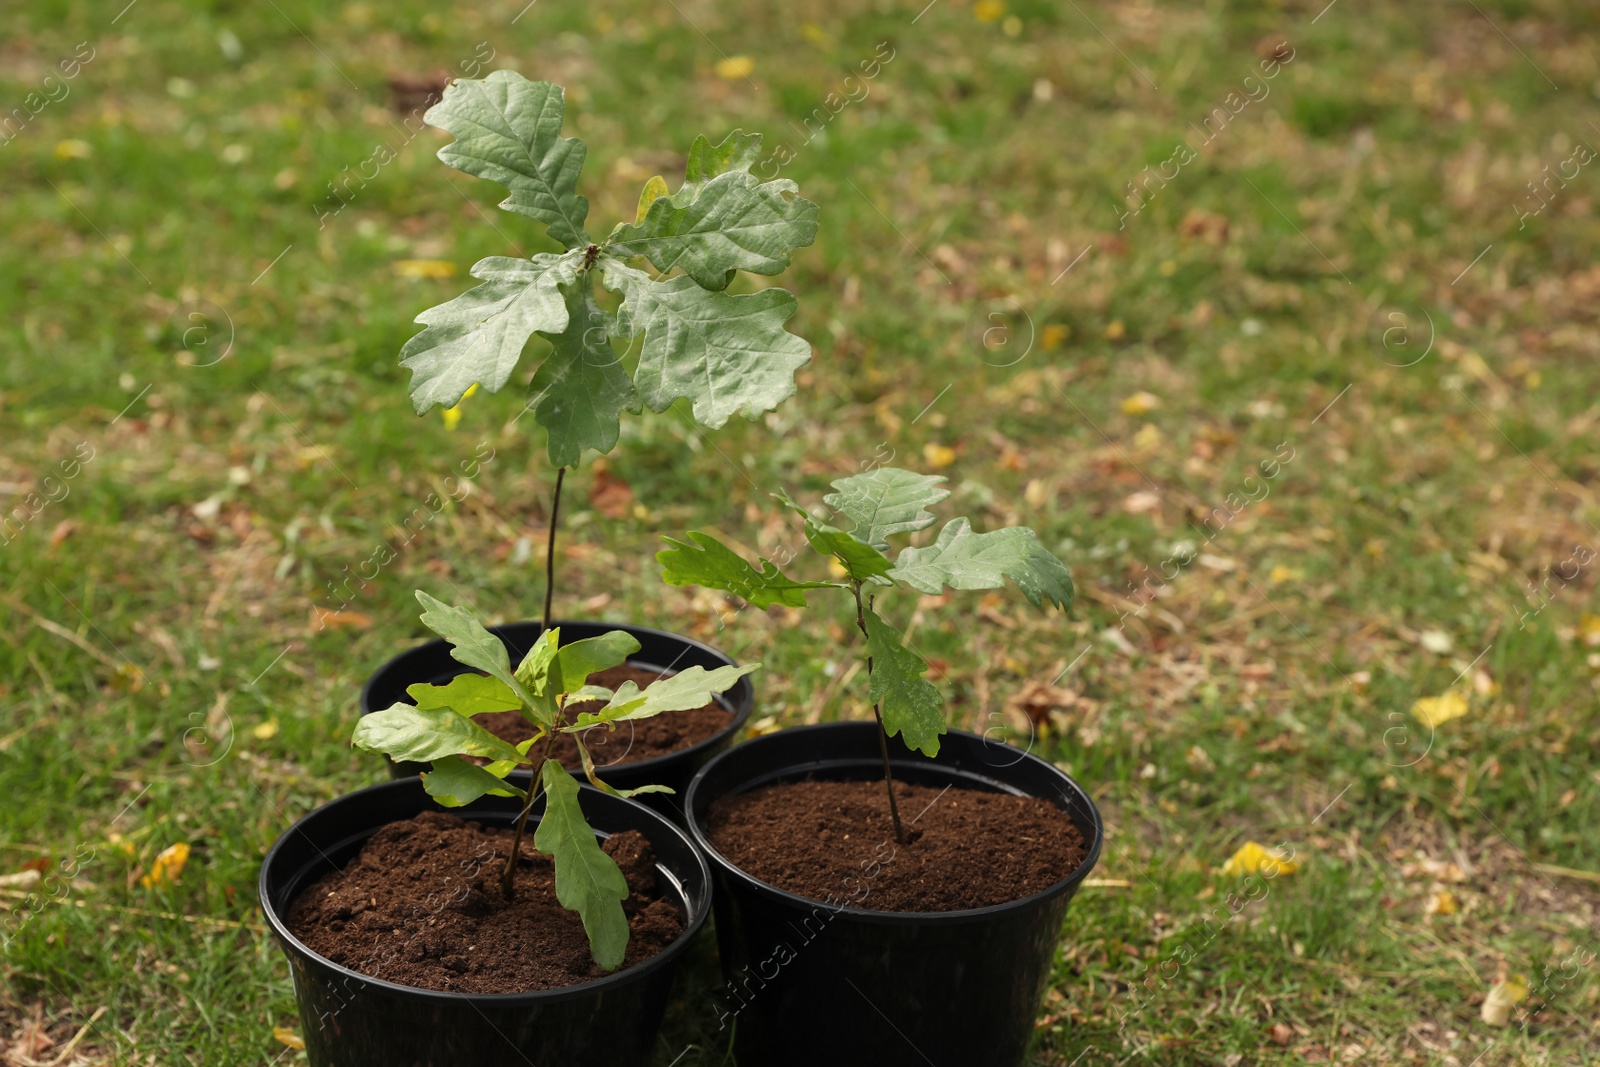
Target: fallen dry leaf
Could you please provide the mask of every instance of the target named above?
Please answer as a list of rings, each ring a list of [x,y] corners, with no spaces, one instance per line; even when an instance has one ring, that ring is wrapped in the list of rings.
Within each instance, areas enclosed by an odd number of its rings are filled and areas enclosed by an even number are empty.
[[[634,498],[631,488],[624,479],[597,465],[595,469],[589,493],[589,500],[592,506],[603,515],[616,520],[625,517],[630,513]]]
[[[152,888],[164,884],[175,884],[183,869],[190,855],[190,846],[186,843],[180,842],[169,846],[161,851],[152,863],[150,871],[140,878],[140,884],[146,888]]]
[[[1291,874],[1299,870],[1299,865],[1297,861],[1278,859],[1255,841],[1247,841],[1229,859],[1224,865],[1221,872],[1226,876],[1234,876],[1265,871],[1271,876],[1282,874]]]
[[[1294,1030],[1286,1024],[1281,1022],[1275,1022],[1268,1028],[1267,1037],[1275,1044],[1286,1047],[1294,1037]]]
[[[1480,1015],[1483,1022],[1490,1026],[1503,1027],[1508,1024],[1511,1010],[1527,998],[1528,990],[1525,977],[1520,975],[1512,975],[1503,979],[1490,988],[1481,1006]]]
[[[304,1051],[306,1046],[303,1039],[291,1029],[284,1027],[275,1027],[272,1032],[273,1038],[281,1044],[298,1051]]]
[[[1439,696],[1422,698],[1416,701],[1412,708],[1412,713],[1422,724],[1433,728],[1467,714],[1469,710],[1468,700],[1460,692],[1452,690]]]
[[[1160,398],[1146,391],[1139,391],[1121,400],[1120,406],[1123,413],[1136,416],[1146,414],[1161,406]]]
[[[741,55],[724,58],[716,63],[714,68],[718,77],[728,80],[737,80],[750,77],[755,68],[752,57]]]
[[[924,446],[923,452],[924,458],[929,467],[936,469],[942,469],[950,466],[956,460],[956,452],[951,448],[940,443],[930,442]]]
[[[1460,905],[1454,894],[1447,890],[1442,890],[1431,895],[1425,907],[1425,913],[1429,915],[1451,915],[1459,913]]]

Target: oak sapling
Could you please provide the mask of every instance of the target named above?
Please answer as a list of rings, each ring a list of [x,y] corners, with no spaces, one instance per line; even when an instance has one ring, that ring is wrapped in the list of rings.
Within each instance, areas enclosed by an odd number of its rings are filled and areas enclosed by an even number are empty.
[[[563,88],[500,69],[481,79],[456,79],[423,119],[458,138],[437,154],[457,170],[504,185],[510,194],[499,207],[541,221],[564,251],[483,258],[470,271],[483,284],[416,317],[426,328],[405,343],[400,364],[412,371],[409,391],[419,415],[436,404],[452,409],[474,384],[494,393],[507,384],[534,333],[549,345],[529,384],[526,407],[547,434],[547,454],[557,473],[550,514],[544,623],[548,630],[554,574],[554,543],[563,477],[587,450],[605,455],[618,443],[622,412],[662,411],[685,398],[697,424],[718,429],[735,413],[754,420],[795,393],[795,371],[810,360],[810,344],[783,328],[798,307],[795,297],[779,287],[737,296],[726,291],[739,271],[775,276],[787,268],[793,250],[813,243],[818,209],[787,179],[763,181],[750,172],[760,157],[762,136],[734,131],[717,145],[699,136],[689,149],[684,182],[674,193],[660,175],[645,183],[633,222],[620,223],[602,240],[593,240],[585,229],[589,201],[575,191],[587,148],[579,138],[562,138]],[[615,297],[615,312],[603,308],[595,274]]]
[[[665,582],[676,585],[701,585],[734,594],[758,609],[778,605],[805,607],[809,590],[839,589],[852,595],[856,624],[866,641],[868,693],[878,725],[884,774],[897,841],[907,843],[894,794],[887,739],[897,734],[909,748],[934,756],[946,727],[943,695],[923,677],[929,664],[876,609],[877,594],[904,586],[930,595],[945,589],[1000,588],[1009,577],[1036,607],[1048,603],[1066,611],[1074,600],[1074,589],[1068,568],[1026,526],[976,533],[965,517],[949,521],[929,546],[904,548],[891,560],[887,538],[926,529],[937,520],[927,508],[948,497],[943,478],[886,467],[834,481],[823,502],[852,525],[848,531],[829,525],[780,492],[774,496],[803,517],[805,540],[815,552],[837,561],[845,580],[805,581],[791,578],[766,558],[756,568],[711,535],[696,531],[657,554]]]
[[[622,630],[561,645],[559,629],[548,629],[513,671],[505,645],[465,609],[448,606],[419,590],[423,624],[451,644],[453,658],[480,673],[463,673],[442,686],[417,683],[406,690],[416,704],[399,703],[361,718],[352,736],[353,746],[401,761],[432,762],[432,770],[421,774],[425,790],[445,807],[457,807],[491,794],[525,799],[501,879],[501,892],[511,900],[520,846],[533,805],[542,793],[547,799],[532,845],[553,858],[557,900],[581,917],[597,965],[613,971],[623,960],[630,930],[621,904],[630,894],[620,867],[599,846],[581,810],[577,780],[550,752],[560,733],[574,736],[586,778],[598,788],[617,796],[673,791],[660,785],[617,791],[598,777],[583,738],[587,732],[668,712],[698,708],[760,666],[691,667],[640,689],[630,680],[614,691],[586,683],[590,674],[619,665],[640,648],[636,639]],[[517,710],[536,727],[533,737],[514,746],[473,721],[474,714]],[[506,780],[512,769],[532,768],[529,790]],[[604,702],[597,710],[573,713],[578,704]],[[490,761],[480,767],[465,756]]]

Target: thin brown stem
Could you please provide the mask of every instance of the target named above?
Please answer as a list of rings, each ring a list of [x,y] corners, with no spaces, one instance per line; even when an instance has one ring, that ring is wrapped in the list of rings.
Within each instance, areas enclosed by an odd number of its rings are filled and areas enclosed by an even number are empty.
[[[560,467],[553,492],[549,523],[547,545],[546,572],[547,583],[543,614],[543,631],[548,632],[551,626],[555,568],[555,549],[557,525],[562,487],[566,468]]]
[[[531,811],[541,792],[543,763],[550,758],[559,722],[551,727],[537,766],[533,765],[533,775],[529,785],[527,801],[517,820],[513,842],[502,875],[501,887],[503,896],[508,902],[515,899],[514,878],[522,840]]]
[[[903,845],[908,843],[901,821],[896,800],[888,744],[888,736],[884,726],[880,706],[874,702],[873,710],[878,729],[878,737],[884,775],[894,830],[897,843]],[[864,637],[868,636],[861,593],[861,582],[853,581],[851,586],[855,599],[857,611],[857,624]],[[873,669],[873,659],[870,654],[866,657],[869,682]]]

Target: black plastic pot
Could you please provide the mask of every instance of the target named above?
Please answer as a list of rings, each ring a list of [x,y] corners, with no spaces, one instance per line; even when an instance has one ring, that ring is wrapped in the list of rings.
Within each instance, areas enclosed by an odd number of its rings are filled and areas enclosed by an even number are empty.
[[[624,790],[655,783],[673,788],[674,794],[644,794],[640,799],[675,819],[680,819],[684,792],[695,773],[717,754],[729,746],[753,710],[753,687],[747,675],[715,700],[731,713],[726,728],[691,747],[648,759],[626,761],[631,725],[625,722],[607,737],[607,747],[592,750],[599,771],[608,785]],[[471,669],[451,657],[449,643],[435,638],[392,658],[367,680],[360,694],[360,714],[387,709],[396,703],[411,703],[406,687],[419,682],[440,685]],[[631,665],[658,671],[678,671],[697,665],[709,670],[736,664],[731,658],[703,643],[664,631],[632,625],[556,620],[564,644],[621,629],[638,640],[642,648],[628,660]],[[540,622],[518,622],[489,628],[506,646],[515,666],[544,632]],[[393,777],[412,777],[428,769],[426,765],[390,762]]]
[[[363,975],[316,955],[289,932],[281,918],[298,892],[324,873],[349,861],[368,837],[383,826],[438,807],[415,778],[378,785],[349,794],[311,812],[283,834],[268,853],[260,873],[259,892],[264,913],[289,960],[310,1067],[461,1067],[466,1064],[536,1064],[540,1067],[602,1067],[647,1062],[681,957],[707,918],[710,894],[709,870],[704,859],[676,824],[638,803],[582,787],[581,806],[601,838],[628,829],[643,831],[657,853],[659,887],[684,910],[686,931],[662,952],[642,963],[586,983],[555,990],[515,994],[473,995],[412,988]],[[511,798],[486,797],[451,813],[487,824],[512,826],[521,802]]]
[[[958,912],[896,913],[847,906],[850,899],[870,899],[870,893],[841,893],[846,902],[830,906],[771,887],[744,873],[717,853],[705,834],[705,817],[714,800],[775,783],[802,779],[881,780],[882,770],[875,723],[838,723],[784,730],[741,744],[708,764],[691,783],[685,802],[690,834],[711,861],[715,882],[715,923],[726,985],[705,1009],[734,1032],[736,1057],[743,1067],[896,1067],[900,1065],[1019,1067],[1026,1054],[1068,904],[1098,859],[1104,833],[1098,809],[1083,788],[1049,763],[1005,745],[960,731],[943,736],[938,757],[929,759],[891,742],[896,780],[939,788],[950,785],[1048,798],[1069,814],[1090,849],[1081,867],[1046,890],[1008,904]]]

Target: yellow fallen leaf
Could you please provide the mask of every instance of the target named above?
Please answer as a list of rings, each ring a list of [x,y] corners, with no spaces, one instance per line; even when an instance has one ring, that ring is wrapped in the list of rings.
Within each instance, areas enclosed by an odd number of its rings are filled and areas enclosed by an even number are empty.
[[[1282,565],[1274,566],[1269,574],[1269,581],[1273,584],[1280,584],[1287,581],[1296,580],[1304,576],[1302,571]]]
[[[450,261],[427,259],[408,259],[398,261],[393,264],[393,271],[396,276],[406,278],[427,278],[446,279],[456,276],[456,265]]]
[[[293,1050],[302,1051],[306,1048],[304,1040],[292,1030],[284,1027],[274,1027],[273,1032],[273,1039]]]
[[[717,75],[726,80],[736,80],[750,77],[754,70],[754,61],[748,56],[740,55],[725,58],[717,62],[714,69]]]
[[[1508,1024],[1511,1010],[1527,998],[1528,988],[1525,977],[1521,975],[1511,975],[1491,987],[1484,1000],[1481,1009],[1481,1020],[1490,1026],[1503,1027]]]
[[[807,22],[802,25],[802,32],[808,41],[824,49],[831,48],[834,43],[834,39],[816,23]]]
[[[253,737],[259,740],[268,740],[277,735],[279,731],[279,724],[274,720],[269,720],[256,725],[251,732]]]
[[[1044,350],[1050,351],[1059,347],[1070,335],[1070,327],[1064,324],[1052,323],[1044,326],[1041,335],[1041,344]]]
[[[1105,339],[1114,341],[1118,340],[1124,336],[1126,332],[1126,328],[1122,320],[1118,319],[1113,321],[1104,328],[1103,335]]]
[[[1222,868],[1222,873],[1226,876],[1234,876],[1265,871],[1271,878],[1281,874],[1292,874],[1300,868],[1297,861],[1278,859],[1255,841],[1247,841],[1229,859]]]
[[[54,153],[57,160],[64,161],[71,159],[81,159],[90,158],[93,154],[92,146],[85,141],[73,139],[58,141],[54,148]]]
[[[1585,644],[1592,646],[1600,646],[1600,616],[1584,613],[1580,618],[1577,631],[1582,638]]]
[[[1413,704],[1412,713],[1421,723],[1432,728],[1466,715],[1470,709],[1466,697],[1456,690],[1451,690],[1440,696],[1421,698]]]
[[[456,405],[441,411],[447,431],[454,431],[461,418],[461,404],[478,390],[478,383],[474,382],[470,385]]]
[[[1006,4],[1001,0],[978,0],[973,7],[973,14],[978,21],[985,22],[998,22],[1006,13]]]
[[[924,446],[923,452],[925,461],[929,466],[935,469],[942,469],[951,465],[956,459],[956,452],[947,446],[937,443],[930,442]]]
[[[1160,447],[1163,442],[1163,436],[1158,428],[1152,424],[1146,424],[1134,435],[1133,442],[1137,450],[1147,452],[1154,451]]]
[[[1161,399],[1148,392],[1140,391],[1124,399],[1120,406],[1123,413],[1130,415],[1144,415],[1161,406]]]
[[[1451,915],[1459,913],[1460,905],[1454,894],[1447,890],[1442,890],[1431,895],[1426,905],[1425,912],[1429,915]]]
[[[152,888],[164,884],[175,884],[190,856],[190,845],[180,842],[169,846],[160,852],[152,863],[150,871],[140,879],[140,884],[146,888]]]

